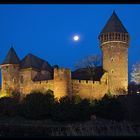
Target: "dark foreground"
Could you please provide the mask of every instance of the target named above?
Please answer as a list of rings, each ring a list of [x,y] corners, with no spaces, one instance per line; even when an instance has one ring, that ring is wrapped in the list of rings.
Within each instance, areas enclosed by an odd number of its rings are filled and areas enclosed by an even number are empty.
[[[22,137],[20,138],[29,137],[36,137],[34,138],[57,136],[104,136],[140,136],[140,123],[128,122],[124,121],[122,122],[118,122],[109,120],[97,119],[82,123],[63,123],[53,122],[50,120],[27,120],[23,118],[19,117],[16,117],[12,118],[1,118],[0,121],[0,137]]]

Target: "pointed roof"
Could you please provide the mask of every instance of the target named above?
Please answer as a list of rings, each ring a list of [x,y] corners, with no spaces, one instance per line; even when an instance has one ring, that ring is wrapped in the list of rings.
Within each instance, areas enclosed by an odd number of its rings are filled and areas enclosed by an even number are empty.
[[[50,70],[51,72],[52,68],[51,65],[46,61],[30,53],[27,55],[26,55],[20,63],[21,69],[28,68],[34,68],[39,70],[43,70],[42,69],[43,66],[43,69],[48,70]]]
[[[48,62],[45,61],[42,63],[41,70],[46,70],[46,69],[50,71],[52,71],[52,68]]]
[[[38,74],[32,79],[35,81],[49,80],[52,80],[53,79],[53,75],[51,74],[52,75],[43,74],[39,72],[40,73],[36,73]]]
[[[123,25],[121,21],[118,17],[116,13],[115,12],[114,10],[111,16],[104,27],[100,34],[104,33],[113,32],[128,33],[124,26]]]
[[[16,53],[13,47],[11,47],[3,62],[2,65],[7,64],[19,64],[20,61],[19,58]]]

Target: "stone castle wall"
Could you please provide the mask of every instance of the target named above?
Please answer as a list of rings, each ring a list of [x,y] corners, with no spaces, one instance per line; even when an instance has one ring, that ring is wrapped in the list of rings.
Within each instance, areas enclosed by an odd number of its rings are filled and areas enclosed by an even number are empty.
[[[5,85],[6,85],[12,89],[14,90],[15,89],[19,91],[24,96],[31,93],[33,91],[37,91],[37,90],[41,91],[45,91],[50,90],[54,91],[54,93],[55,97],[60,98],[60,97],[68,95],[69,96],[74,95],[78,95],[82,98],[86,98],[99,99],[101,98],[108,92],[109,88],[109,80],[112,78],[114,80],[113,78],[117,78],[112,75],[111,76],[113,77],[108,77],[110,76],[107,71],[103,74],[100,80],[101,81],[81,80],[77,80],[71,79],[71,72],[69,69],[59,68],[57,69],[56,67],[54,70],[54,76],[52,80],[36,81],[31,80],[38,74],[38,71],[31,69],[24,69],[20,70],[18,66],[10,65],[7,66],[9,67],[3,66],[2,69],[2,80],[3,90],[7,90]],[[121,81],[120,79],[124,77],[121,77],[120,77],[118,83],[113,83],[116,84],[121,83]],[[121,76],[127,71],[124,69],[125,70],[120,72],[122,72],[122,75],[119,76]],[[116,59],[118,58],[114,58],[116,62],[118,61],[120,61]],[[117,71],[119,68],[120,67],[116,67]],[[110,68],[112,65],[110,63],[106,63],[111,65]],[[126,64],[124,64],[124,67],[126,67]],[[22,82],[22,76],[24,77]],[[109,65],[105,65],[108,67],[109,67]],[[111,58],[107,58],[105,59],[110,59]],[[104,60],[104,61],[105,62],[107,60]],[[126,51],[126,49],[123,50]],[[122,62],[124,61],[122,60],[121,60]]]
[[[4,77],[8,75],[8,79],[4,79],[2,80],[3,86],[5,82],[9,88],[10,87],[14,90],[16,86],[19,92],[20,92],[25,96],[33,91],[45,91],[50,90],[54,91],[54,93],[55,97],[60,98],[60,97],[68,95],[69,96],[74,95],[78,95],[82,97],[80,98],[94,98],[98,99],[104,96],[105,92],[106,94],[108,89],[107,87],[108,81],[108,75],[109,74],[105,73],[104,74],[100,80],[100,81],[81,80],[75,80],[71,79],[71,71],[68,69],[60,68],[62,69],[54,69],[54,79],[50,80],[38,81],[33,81],[32,79],[37,73],[37,71],[31,69],[27,69],[21,70],[17,73],[17,69],[14,69],[14,73],[15,72],[12,78],[17,77],[18,77],[19,80],[15,83],[12,83],[12,82],[7,73],[7,70],[3,69],[2,73]],[[10,66],[10,68],[8,70],[11,70],[10,73],[13,74],[13,67]],[[3,90],[7,90],[6,87],[3,87]],[[21,79],[23,75],[24,79]]]
[[[71,71],[68,69],[61,68],[57,69],[58,68],[54,69],[54,92],[57,97],[60,97],[68,95],[70,96],[71,92]]]
[[[9,92],[12,90],[19,90],[19,66],[17,65],[6,64],[6,65],[1,66],[2,78],[2,89],[3,91],[6,90]]]
[[[102,77],[100,81],[83,80],[72,80],[72,92],[74,95],[78,95],[82,98],[87,98],[98,99],[102,98],[105,94],[106,93],[108,92],[108,75],[106,72]]]
[[[82,80],[75,80],[71,79],[70,74],[71,73],[70,70],[60,69],[56,69],[55,71],[55,75],[53,80],[49,80],[39,81],[34,82],[32,81],[20,88],[22,93],[27,94],[31,93],[30,92],[38,90],[39,91],[45,91],[50,90],[54,91],[54,93],[55,97],[59,98],[63,96],[69,95],[78,95],[82,98],[90,98],[99,99],[103,97],[108,91],[108,74],[106,73],[103,75],[100,81]],[[58,74],[61,74],[61,77],[59,77],[60,75]]]
[[[117,91],[118,93],[120,89],[123,89],[127,91],[128,85],[128,44],[125,42],[119,41],[109,42],[109,41],[101,45],[103,57],[103,66],[104,70],[108,72],[108,76],[109,80],[108,83],[109,89],[112,93],[117,94]]]

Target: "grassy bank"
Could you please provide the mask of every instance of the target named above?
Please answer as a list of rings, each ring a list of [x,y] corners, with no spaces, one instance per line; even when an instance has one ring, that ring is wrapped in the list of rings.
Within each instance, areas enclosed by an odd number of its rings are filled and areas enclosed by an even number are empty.
[[[137,123],[124,121],[118,122],[109,120],[101,119],[97,118],[96,120],[92,120],[82,123],[64,123],[54,122],[50,120],[28,120],[21,117],[17,117],[11,118],[7,117],[9,118],[0,118],[0,137],[9,137],[7,136],[16,137],[35,137],[58,136],[139,136],[140,134],[140,122],[139,124]]]

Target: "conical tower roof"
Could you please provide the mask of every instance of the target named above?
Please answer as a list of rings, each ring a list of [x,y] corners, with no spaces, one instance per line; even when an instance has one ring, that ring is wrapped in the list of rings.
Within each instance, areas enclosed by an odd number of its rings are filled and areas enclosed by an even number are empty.
[[[20,61],[13,47],[11,47],[3,62],[2,65],[7,64],[19,64]]]
[[[111,16],[104,27],[100,34],[105,33],[115,32],[122,33],[129,33],[127,31],[120,20],[115,12],[113,11],[112,15]]]

